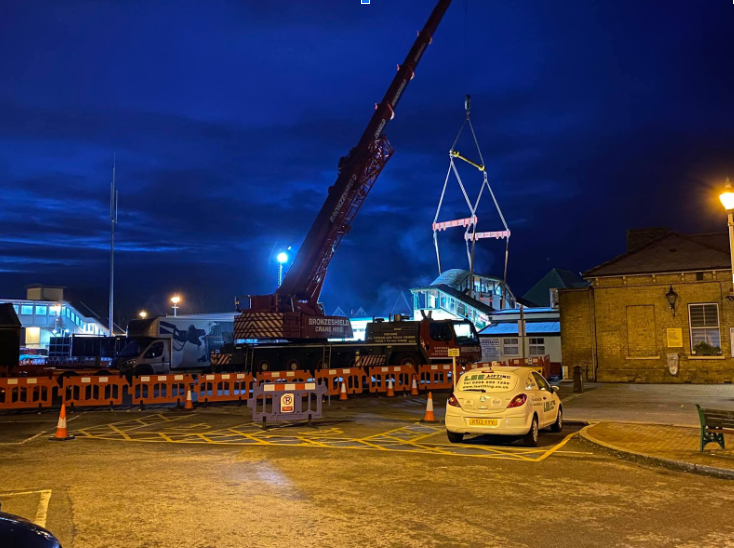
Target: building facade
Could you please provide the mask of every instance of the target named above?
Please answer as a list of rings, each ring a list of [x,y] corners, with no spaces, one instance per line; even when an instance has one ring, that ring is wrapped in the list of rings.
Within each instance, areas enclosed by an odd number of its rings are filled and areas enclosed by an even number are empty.
[[[519,323],[521,319],[520,310],[505,310],[492,313],[490,325],[479,332],[483,361],[506,361],[511,359],[539,357],[549,355],[552,363],[561,363],[561,351],[560,324],[557,309],[547,307],[545,308],[525,308],[522,312],[525,328],[524,334],[519,332]]]
[[[559,290],[562,352],[565,366],[580,366],[587,379],[603,382],[642,382],[711,383],[734,382],[734,296],[727,234],[685,235],[661,229],[646,229],[628,232],[628,252],[584,273],[583,277],[591,284],[589,288],[572,288]]]
[[[430,286],[411,289],[413,296],[414,319],[422,319],[422,313],[430,313],[434,319],[469,319],[479,331],[489,325],[491,313],[496,310],[516,308],[516,299],[507,285],[500,279],[474,273],[473,278],[469,270],[452,269],[446,271],[433,281]]]
[[[27,348],[46,350],[52,337],[74,334],[99,335],[107,335],[109,330],[91,310],[87,309],[80,303],[72,303],[64,299],[64,288],[33,285],[27,287],[26,299],[0,299],[0,303],[11,303],[22,325],[21,336],[21,345]]]

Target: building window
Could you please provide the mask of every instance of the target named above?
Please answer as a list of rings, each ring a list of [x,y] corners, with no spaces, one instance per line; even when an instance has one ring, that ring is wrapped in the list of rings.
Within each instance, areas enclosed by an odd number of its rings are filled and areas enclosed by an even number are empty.
[[[37,305],[35,311],[36,315],[47,315],[47,306],[43,305]]]
[[[721,348],[719,324],[719,317],[718,304],[714,303],[705,303],[701,304],[689,304],[689,322],[691,342],[691,353],[694,355],[721,355]]]
[[[21,314],[24,315],[32,315],[33,313],[33,305],[21,305]]]
[[[529,356],[543,356],[547,353],[545,351],[544,338],[529,338]]]
[[[519,338],[505,338],[502,343],[503,347],[503,355],[515,356],[519,355]]]

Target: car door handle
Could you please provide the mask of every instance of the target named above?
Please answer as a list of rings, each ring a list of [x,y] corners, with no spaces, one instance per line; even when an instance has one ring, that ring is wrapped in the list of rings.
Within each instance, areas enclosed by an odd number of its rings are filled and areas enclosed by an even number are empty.
[[[544,397],[543,396],[543,400],[546,400],[548,398]]]

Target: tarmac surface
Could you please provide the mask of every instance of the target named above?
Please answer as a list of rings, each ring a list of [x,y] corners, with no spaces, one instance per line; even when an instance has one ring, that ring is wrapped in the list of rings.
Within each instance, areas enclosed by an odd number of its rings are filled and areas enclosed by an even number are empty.
[[[182,547],[204,548],[306,546],[473,546],[521,547],[550,546],[690,547],[734,546],[734,482],[636,464],[594,449],[575,437],[580,426],[568,427],[560,434],[542,433],[539,448],[529,449],[514,441],[484,437],[456,445],[448,443],[441,424],[421,424],[426,398],[405,396],[394,398],[355,398],[325,407],[325,418],[311,427],[302,422],[263,430],[250,422],[250,412],[246,407],[214,406],[187,413],[162,407],[141,412],[134,409],[79,412],[69,415],[69,430],[78,436],[73,441],[53,443],[46,440],[56,421],[55,413],[0,415],[0,499],[4,509],[44,524],[58,536],[65,548]],[[580,416],[586,393],[567,403]],[[445,394],[435,395],[437,419],[442,419]],[[594,398],[587,412],[597,412]]]

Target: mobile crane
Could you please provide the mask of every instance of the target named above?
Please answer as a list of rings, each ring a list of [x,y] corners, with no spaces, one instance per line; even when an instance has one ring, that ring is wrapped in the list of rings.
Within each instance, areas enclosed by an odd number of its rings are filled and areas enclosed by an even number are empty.
[[[357,145],[339,160],[337,178],[282,283],[274,294],[246,296],[247,303],[236,300],[237,315],[234,321],[234,340],[243,342],[236,344],[232,360],[247,369],[300,368],[307,362],[313,364],[320,347],[326,348],[327,339],[348,339],[353,336],[349,318],[325,315],[319,299],[329,264],[344,236],[350,231],[353,220],[394,151],[384,133],[386,126],[395,117],[395,110],[439,24],[452,0],[439,0],[381,101],[375,110]],[[420,363],[431,359],[430,347],[459,346],[459,340],[465,341],[465,361],[478,357],[479,347],[473,325],[453,329],[451,320],[437,321],[426,319],[431,324],[447,324],[446,328],[430,328],[428,324],[409,329],[406,324],[423,322],[400,322],[400,327],[388,322],[368,328],[368,341],[377,347],[362,352],[381,354],[383,363],[397,360],[408,363]],[[390,357],[393,347],[377,341],[389,341],[379,333],[407,331],[413,333],[401,344],[409,344],[400,354],[403,358]],[[343,344],[333,346],[343,363],[350,363],[356,351]],[[332,351],[322,350],[322,367],[332,364]],[[432,340],[429,333],[443,332],[443,339]],[[224,363],[223,356],[213,357],[212,363]],[[468,329],[468,337],[461,336]]]

